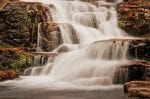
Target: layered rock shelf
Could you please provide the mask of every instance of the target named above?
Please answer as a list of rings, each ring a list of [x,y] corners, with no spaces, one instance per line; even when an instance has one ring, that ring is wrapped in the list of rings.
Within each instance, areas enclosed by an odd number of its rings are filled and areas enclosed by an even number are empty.
[[[39,34],[39,39],[40,43],[39,41],[39,46],[42,50],[47,52],[50,51],[54,50],[56,48],[61,44],[62,44],[62,41],[60,29],[58,24],[53,22],[48,22],[50,23],[46,22],[45,23],[41,23],[39,29],[40,27]]]
[[[149,60],[150,58],[150,51],[149,53],[150,47],[150,39],[148,38],[134,38],[130,37],[132,38],[125,38],[117,39],[113,39],[103,40],[97,41],[94,43],[90,45],[93,46],[98,46],[104,43],[113,43],[114,45],[117,44],[115,45],[119,44],[123,44],[121,45],[124,46],[124,44],[128,43],[127,48],[127,55],[129,59],[134,59]]]
[[[143,81],[149,81],[150,79],[150,62],[148,61],[142,61],[136,60],[138,61],[130,61],[123,64],[120,64],[118,68],[116,70],[114,82],[116,84],[121,84],[132,81],[138,81],[136,80]]]
[[[46,56],[52,56],[53,57],[58,55],[58,53],[54,52],[32,52],[33,55],[37,55]]]
[[[126,93],[131,97],[139,97],[143,99],[143,98],[148,99],[150,98],[150,81],[131,81],[133,82],[129,82],[124,85],[124,92]]]
[[[131,35],[138,36],[142,36],[146,35],[146,36],[148,35],[149,37],[150,31],[150,4],[149,0],[130,0],[129,2],[119,3],[117,6],[118,13],[119,19],[119,25]]]

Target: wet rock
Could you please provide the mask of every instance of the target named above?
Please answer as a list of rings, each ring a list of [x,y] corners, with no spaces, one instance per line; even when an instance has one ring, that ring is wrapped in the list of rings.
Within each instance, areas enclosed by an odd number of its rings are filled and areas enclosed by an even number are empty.
[[[37,41],[38,23],[41,22],[47,21],[47,15],[46,17],[47,12],[47,8],[40,3],[20,2],[11,2],[4,6],[5,7],[1,10],[0,11],[0,37],[2,42],[9,44],[16,47],[20,46],[24,47],[35,48],[36,46]]]
[[[31,53],[35,55],[48,56],[46,57],[50,56],[48,57],[52,56],[53,57],[58,55],[60,53],[52,52],[33,52]]]
[[[17,75],[15,71],[13,70],[0,70],[0,81],[11,80],[17,78]]]
[[[39,42],[40,40],[39,44],[40,48],[44,51],[51,51],[59,46],[62,42],[60,31],[60,29],[57,23],[53,23],[53,22],[48,23],[44,22],[46,23],[41,23],[40,28],[40,32],[39,36],[40,34]]]
[[[108,8],[112,7],[116,7],[116,4],[115,4],[111,2],[98,1],[94,1],[96,2],[91,2],[98,7],[104,7]]]
[[[149,81],[150,79],[150,73],[149,75],[150,71],[150,62],[146,61],[132,61],[122,64],[120,64],[118,68],[117,67],[116,72],[114,78],[114,83],[117,84],[122,84],[130,81],[139,80]]]
[[[65,34],[71,38],[70,41],[74,44],[78,43],[80,41],[78,41],[76,33],[71,24],[67,23],[61,23],[47,22],[43,22],[42,24],[41,22],[39,33],[40,31],[39,35],[40,35],[39,39],[40,43],[39,41],[39,47],[44,51],[51,51],[58,47],[60,45],[64,42],[67,42],[62,40],[64,39],[66,40],[67,39],[66,35],[65,37],[63,37]]]
[[[26,69],[25,70],[23,74],[23,75],[28,76],[26,75],[31,75],[32,69],[35,67],[30,67]]]
[[[38,75],[42,72],[43,68],[43,66],[39,66],[41,67],[31,67],[27,68],[24,72],[24,75],[27,75],[25,76],[30,75]]]
[[[150,39],[148,38],[123,38],[121,39],[115,39],[103,40],[97,41],[90,46],[94,46],[92,47],[96,46],[95,47],[99,46],[99,51],[101,50],[100,47],[100,45],[104,43],[107,44],[111,44],[112,46],[115,45],[122,47],[126,45],[127,43],[127,50],[126,57],[127,55],[129,60],[134,59],[148,60],[149,62],[150,58],[150,50],[149,52],[150,48]],[[110,55],[111,55],[114,53],[111,51]],[[120,55],[120,54],[121,53],[117,54]],[[98,48],[97,49],[98,51]],[[97,57],[97,54],[96,55]]]
[[[149,0],[130,0],[130,2],[126,2],[118,4],[117,7],[119,19],[119,26],[129,33],[130,35],[141,36],[141,35],[143,36],[148,34],[149,36],[150,32],[150,5],[149,7],[150,3]]]
[[[124,86],[124,92],[126,93],[131,97],[135,97],[146,98],[146,99],[150,98],[150,81],[133,81],[131,82],[125,83]]]
[[[62,53],[70,51],[70,49],[65,45],[61,45],[56,49],[54,50],[57,52]]]
[[[148,60],[149,62],[150,58],[150,50],[149,52],[150,48],[150,39],[144,39],[142,40],[132,40],[129,45],[128,52],[129,59],[134,59],[137,58],[135,59]]]

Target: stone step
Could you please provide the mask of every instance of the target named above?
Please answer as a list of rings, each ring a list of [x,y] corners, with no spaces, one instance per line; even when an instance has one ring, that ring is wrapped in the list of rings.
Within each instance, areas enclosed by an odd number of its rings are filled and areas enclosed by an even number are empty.
[[[53,57],[58,55],[60,53],[52,52],[32,52],[31,54],[35,55],[48,56],[48,57],[52,56]]]
[[[149,60],[150,58],[150,51],[149,53],[150,47],[150,39],[148,38],[134,38],[130,37],[132,38],[128,37],[130,38],[118,38],[103,40],[97,41],[90,45],[92,46],[90,46],[91,48],[94,47],[92,48],[99,46],[99,49],[98,47],[97,51],[101,51],[100,47],[102,43],[103,44],[105,43],[108,44],[106,43],[111,44],[117,45],[120,44],[120,46],[123,45],[121,46],[125,46],[125,44],[128,44],[127,49],[127,55],[125,55],[129,57],[129,59],[136,59]]]

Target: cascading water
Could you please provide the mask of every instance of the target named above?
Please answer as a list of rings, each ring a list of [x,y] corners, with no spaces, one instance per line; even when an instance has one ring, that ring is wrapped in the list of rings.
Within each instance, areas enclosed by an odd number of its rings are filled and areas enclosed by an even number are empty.
[[[42,2],[49,5],[53,5],[53,7],[49,7],[51,17],[53,18],[49,20],[55,22],[59,25],[61,32],[61,36],[63,40],[63,44],[58,47],[53,51],[56,52],[63,46],[68,47],[68,52],[63,53],[55,57],[53,64],[49,63],[45,66],[41,67],[41,70],[36,71],[33,69],[31,76],[27,77],[22,77],[22,80],[18,81],[14,81],[14,83],[17,83],[17,87],[20,84],[24,84],[24,86],[28,86],[32,85],[33,88],[34,84],[36,88],[38,84],[46,83],[51,84],[49,87],[57,83],[57,87],[62,85],[69,86],[86,86],[93,85],[91,86],[98,85],[112,85],[116,67],[117,69],[117,64],[121,63],[126,61],[126,55],[128,44],[121,41],[111,42],[111,39],[123,38],[127,35],[122,30],[118,28],[117,23],[117,16],[116,11],[113,6],[108,8],[104,6],[95,6],[95,5],[77,0],[68,1],[60,0],[22,0],[25,1],[30,1],[36,2],[34,1]],[[100,3],[106,3],[105,1]],[[38,76],[32,76],[36,74]],[[38,40],[38,45],[40,42]],[[121,0],[116,0],[119,1]]]

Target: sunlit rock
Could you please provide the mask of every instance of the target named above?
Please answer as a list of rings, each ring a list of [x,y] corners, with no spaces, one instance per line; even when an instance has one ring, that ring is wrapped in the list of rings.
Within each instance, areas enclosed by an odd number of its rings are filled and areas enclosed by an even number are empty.
[[[124,92],[128,94],[130,97],[134,97],[145,98],[147,99],[150,98],[150,81],[133,81],[131,82],[125,83],[124,88]]]
[[[119,19],[119,26],[129,33],[130,35],[139,36],[145,36],[146,34],[146,37],[149,36],[150,32],[150,11],[149,7],[150,3],[149,0],[129,0],[129,2],[126,2],[118,4],[117,7]]]

